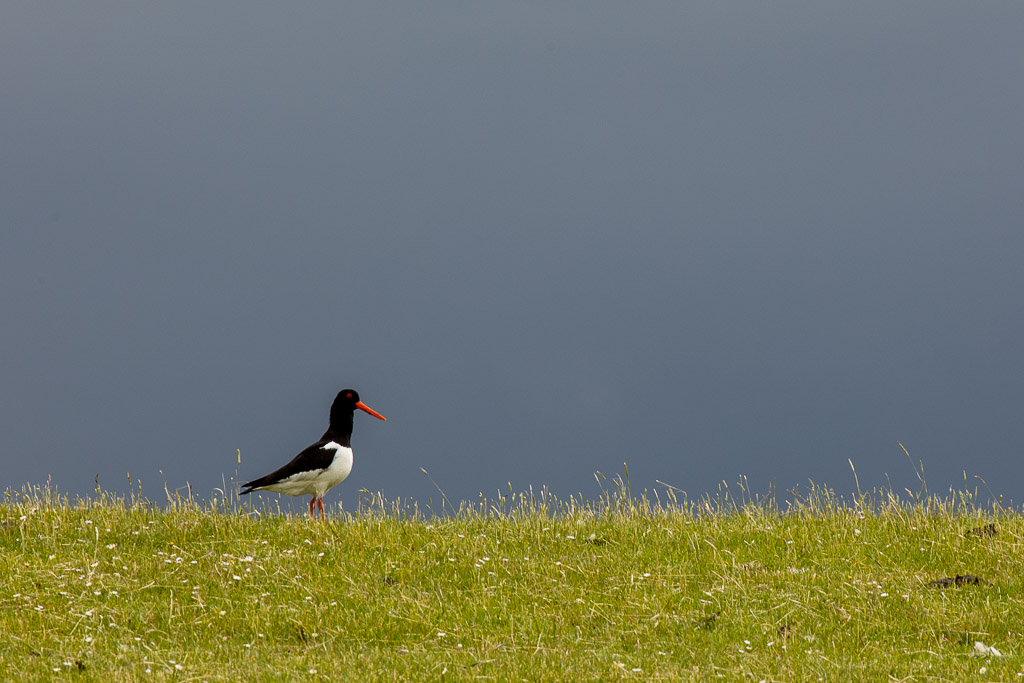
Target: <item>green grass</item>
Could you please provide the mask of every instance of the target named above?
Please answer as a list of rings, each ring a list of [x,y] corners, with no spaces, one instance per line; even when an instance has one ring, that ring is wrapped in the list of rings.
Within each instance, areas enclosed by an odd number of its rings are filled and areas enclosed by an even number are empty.
[[[435,680],[948,680],[1019,680],[1024,670],[1023,520],[1016,512],[975,506],[972,495],[924,496],[905,502],[880,492],[844,503],[824,488],[779,510],[771,500],[734,502],[727,496],[695,503],[632,497],[621,485],[595,504],[524,495],[477,502],[441,519],[374,497],[356,514],[321,522],[273,513],[274,496],[254,500],[259,514],[235,501],[198,505],[174,497],[164,505],[103,495],[73,501],[39,489],[8,493],[0,510],[0,677],[6,680]],[[970,573],[993,583],[944,589],[926,585],[932,579]],[[975,640],[997,648],[1003,657],[973,656]],[[972,528],[995,523],[997,535],[964,535]]]

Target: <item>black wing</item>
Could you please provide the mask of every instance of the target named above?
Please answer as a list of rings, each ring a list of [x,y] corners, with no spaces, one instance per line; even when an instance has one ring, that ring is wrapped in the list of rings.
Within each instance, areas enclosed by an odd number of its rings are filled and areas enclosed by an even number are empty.
[[[323,470],[330,466],[336,454],[335,450],[322,448],[331,440],[325,439],[311,445],[306,448],[285,465],[269,474],[244,484],[240,494],[247,494],[262,487],[278,482],[298,473]]]

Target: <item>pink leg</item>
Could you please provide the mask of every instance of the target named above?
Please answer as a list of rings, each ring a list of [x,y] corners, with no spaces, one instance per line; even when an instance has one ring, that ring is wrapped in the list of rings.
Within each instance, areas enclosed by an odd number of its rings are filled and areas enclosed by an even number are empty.
[[[318,508],[321,514],[321,519],[326,519],[325,511],[323,503],[323,499],[321,495],[317,500]]]
[[[314,511],[314,506],[317,499],[318,498],[314,495],[309,504],[309,510],[310,516],[311,518],[315,518]]]

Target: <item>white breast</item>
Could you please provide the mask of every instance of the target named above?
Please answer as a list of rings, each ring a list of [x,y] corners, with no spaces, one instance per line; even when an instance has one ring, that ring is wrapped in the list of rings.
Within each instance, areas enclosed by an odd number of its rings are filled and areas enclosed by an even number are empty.
[[[348,477],[353,467],[353,450],[349,447],[345,447],[333,441],[321,447],[322,449],[335,451],[335,455],[329,467],[321,472],[320,477],[323,483],[323,488],[318,488],[318,495],[322,495],[324,491],[336,485]]]

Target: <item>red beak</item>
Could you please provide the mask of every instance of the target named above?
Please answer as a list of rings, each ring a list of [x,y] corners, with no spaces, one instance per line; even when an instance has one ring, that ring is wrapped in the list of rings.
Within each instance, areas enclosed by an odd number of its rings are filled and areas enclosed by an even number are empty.
[[[372,409],[360,401],[355,404],[355,407],[381,420],[387,421],[385,417]]]

